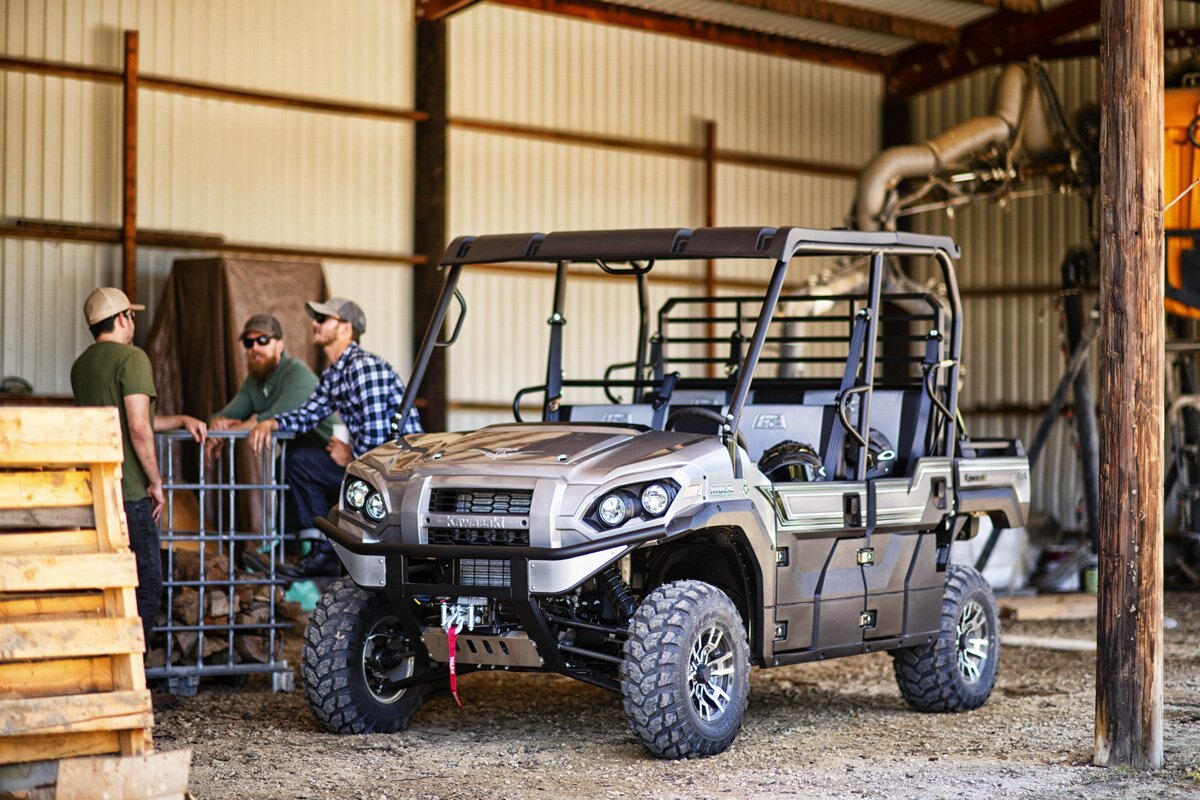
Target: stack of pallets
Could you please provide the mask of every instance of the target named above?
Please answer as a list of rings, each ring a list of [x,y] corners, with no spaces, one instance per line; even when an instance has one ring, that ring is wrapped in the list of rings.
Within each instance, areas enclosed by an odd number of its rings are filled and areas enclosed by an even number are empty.
[[[55,763],[61,776],[67,758],[115,753],[148,764],[153,716],[142,661],[145,643],[135,601],[136,565],[129,545],[120,484],[122,449],[117,409],[0,408],[0,765],[33,762]],[[160,794],[181,796],[186,789],[187,766],[183,767],[183,788]]]

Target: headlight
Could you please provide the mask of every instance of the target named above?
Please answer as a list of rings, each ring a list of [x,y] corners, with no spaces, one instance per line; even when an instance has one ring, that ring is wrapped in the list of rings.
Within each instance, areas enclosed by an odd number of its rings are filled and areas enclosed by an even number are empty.
[[[355,479],[349,483],[345,492],[345,500],[348,507],[357,510],[362,509],[367,497],[369,490],[368,484],[364,480]]]
[[[386,514],[385,504],[382,495],[377,492],[371,492],[366,499],[365,510],[368,517],[376,521],[381,521]]]
[[[597,516],[603,524],[609,527],[616,527],[626,522],[633,515],[634,509],[633,500],[625,494],[618,492],[613,492],[602,498],[597,508]]]
[[[661,516],[665,511],[670,501],[670,494],[665,486],[659,483],[651,483],[642,490],[640,497],[642,507],[646,514],[655,517]]]

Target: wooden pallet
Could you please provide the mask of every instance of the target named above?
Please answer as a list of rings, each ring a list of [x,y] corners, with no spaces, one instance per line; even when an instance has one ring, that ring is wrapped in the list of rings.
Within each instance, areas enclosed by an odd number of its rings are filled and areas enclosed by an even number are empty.
[[[117,409],[6,408],[0,408],[0,765],[90,755],[144,756],[152,750],[152,709],[142,661],[145,644],[135,599],[136,565],[129,544],[120,483],[123,454]]]
[[[1047,620],[1074,620],[1095,618],[1097,614],[1097,595],[1088,593],[1067,593],[996,598],[1001,618],[1018,621]]]

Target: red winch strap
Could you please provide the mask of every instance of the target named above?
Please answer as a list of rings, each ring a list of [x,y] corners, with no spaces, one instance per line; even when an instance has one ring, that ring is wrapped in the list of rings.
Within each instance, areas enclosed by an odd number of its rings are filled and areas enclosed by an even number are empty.
[[[456,658],[456,649],[457,627],[452,625],[447,631],[448,660],[449,670],[449,682],[451,693],[460,709],[463,705],[457,691]]]

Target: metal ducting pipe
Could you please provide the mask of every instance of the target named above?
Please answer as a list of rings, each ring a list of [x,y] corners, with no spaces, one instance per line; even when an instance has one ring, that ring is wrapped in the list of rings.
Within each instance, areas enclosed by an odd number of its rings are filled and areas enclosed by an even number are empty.
[[[1037,160],[1057,151],[1049,126],[1040,89],[1023,65],[1012,64],[1005,67],[995,85],[989,114],[964,121],[933,138],[916,144],[896,146],[883,151],[870,162],[860,175],[857,188],[854,223],[856,229],[865,231],[878,230],[883,226],[880,217],[890,191],[904,179],[932,175],[987,147],[1008,144],[1020,121],[1026,86],[1033,93],[1022,133],[1022,146],[1029,157]]]

